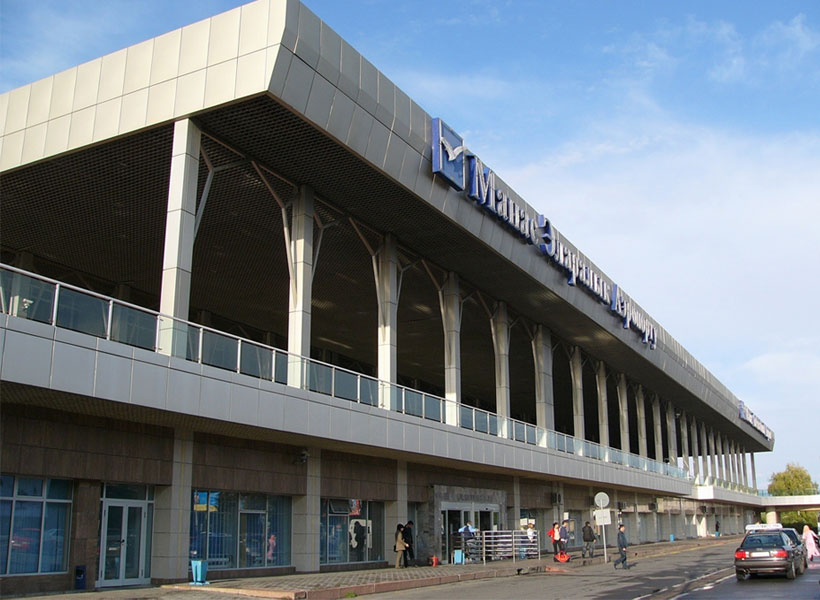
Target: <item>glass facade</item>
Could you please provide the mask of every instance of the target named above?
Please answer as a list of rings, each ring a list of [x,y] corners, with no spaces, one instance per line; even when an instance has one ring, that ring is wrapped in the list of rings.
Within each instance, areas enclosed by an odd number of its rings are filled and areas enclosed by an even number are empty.
[[[384,543],[384,503],[354,499],[321,499],[320,551],[320,564],[331,564],[376,561],[385,560]]]
[[[291,565],[291,499],[287,497],[217,491],[207,491],[195,490],[192,495],[190,538],[190,559],[207,560],[209,568],[252,568]]]
[[[62,572],[66,571],[73,488],[72,481],[17,477],[9,475],[0,475],[0,574],[30,574]]]

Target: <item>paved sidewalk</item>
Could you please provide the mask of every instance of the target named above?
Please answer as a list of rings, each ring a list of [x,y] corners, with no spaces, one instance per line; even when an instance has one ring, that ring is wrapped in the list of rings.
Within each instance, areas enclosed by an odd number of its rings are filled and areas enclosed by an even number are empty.
[[[586,566],[603,564],[603,554],[593,559],[580,559],[580,551],[572,552],[573,560],[565,564],[553,562],[551,554],[539,560],[503,561],[484,564],[446,565],[435,567],[413,567],[405,569],[386,568],[367,570],[222,580],[214,581],[207,586],[195,586],[180,584],[161,586],[165,590],[206,592],[216,600],[220,597],[245,597],[316,600],[330,600],[486,578],[507,577],[522,574],[545,572],[566,573]],[[630,547],[628,556],[642,559],[685,552],[697,552],[701,547],[727,544],[733,548],[742,536],[727,536],[719,538],[710,538],[656,543]],[[608,550],[611,561],[613,554]]]

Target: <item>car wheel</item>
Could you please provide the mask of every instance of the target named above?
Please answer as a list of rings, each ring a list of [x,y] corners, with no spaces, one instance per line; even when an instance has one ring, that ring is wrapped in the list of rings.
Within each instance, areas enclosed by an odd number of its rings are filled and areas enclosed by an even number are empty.
[[[746,580],[747,576],[746,573],[740,570],[736,570],[736,577],[737,581],[741,582]]]
[[[790,580],[794,580],[796,576],[796,572],[795,567],[793,562],[792,562],[786,571],[786,578]]]
[[[802,559],[799,561],[799,565],[797,569],[797,575],[801,575],[805,572],[806,568],[805,564],[804,566],[804,562]]]

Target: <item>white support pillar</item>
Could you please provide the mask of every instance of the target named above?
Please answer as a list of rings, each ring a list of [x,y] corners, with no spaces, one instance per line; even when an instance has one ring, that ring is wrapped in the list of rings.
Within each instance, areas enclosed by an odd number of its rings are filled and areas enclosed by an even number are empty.
[[[532,343],[535,373],[536,411],[536,425],[550,431],[555,429],[553,384],[551,333],[547,328],[539,324],[536,328]]]
[[[154,507],[154,528],[152,540],[152,578],[165,581],[184,581],[188,579],[188,562],[190,554],[190,533],[193,453],[193,435],[191,431],[176,429],[174,433],[172,474],[170,486],[157,486]]]
[[[509,351],[510,341],[510,322],[506,303],[500,300],[497,304],[495,311],[490,320],[491,330],[494,352],[495,386],[496,412],[500,418],[502,428],[506,429],[504,437],[511,437],[511,431],[506,420],[511,416],[510,411]]]
[[[678,467],[678,454],[676,430],[676,420],[674,410],[675,410],[671,403],[667,401],[665,411],[667,430],[667,449],[669,464]]]
[[[723,437],[719,432],[715,434],[716,451],[716,455],[719,477],[720,481],[727,482],[727,477],[725,459],[723,444]]]
[[[639,450],[639,455],[648,459],[647,421],[646,416],[646,408],[644,395],[642,386],[638,385],[636,389],[636,412],[638,433],[637,431]]]
[[[680,418],[681,440],[681,456],[684,470],[689,474],[691,469],[690,467],[689,436],[689,432],[688,419],[685,412],[681,410]]]
[[[318,572],[320,565],[321,480],[321,448],[310,448],[306,463],[306,495],[293,497],[292,506],[292,525],[293,533],[292,562],[297,572]]]
[[[619,420],[621,444],[621,450],[624,452],[630,452],[628,406],[628,391],[626,377],[623,373],[619,375],[617,389],[617,396]]]
[[[693,474],[696,481],[698,481],[701,473],[700,470],[700,455],[702,451],[699,442],[699,429],[695,418],[693,415],[691,418],[692,446],[692,456]]]
[[[596,366],[596,384],[598,396],[598,415],[599,443],[604,448],[608,448],[610,444],[609,436],[608,413],[607,380],[606,366],[603,361],[599,361]]]
[[[462,314],[462,301],[458,276],[455,272],[450,272],[439,292],[440,303],[444,333],[445,353],[444,351],[445,397],[448,401],[445,411],[445,422],[454,425],[458,425],[458,406],[461,402],[460,335],[460,330]]]
[[[710,478],[714,477],[714,474],[710,467],[711,467],[709,458],[710,452],[707,440],[707,435],[705,423],[701,422],[700,425],[700,438],[702,470],[705,483],[709,484]]]
[[[714,429],[709,426],[708,438],[711,469],[711,477],[716,481],[721,478],[718,469],[716,439]]]
[[[750,480],[748,475],[747,462],[747,456],[744,448],[741,449],[742,470],[743,480],[743,484],[746,488],[750,488]]]
[[[750,453],[750,463],[751,469],[752,485],[751,487],[755,490],[757,490],[757,486],[756,473],[754,453]]]
[[[581,351],[579,347],[573,347],[570,359],[570,368],[572,385],[573,425],[573,435],[576,440],[581,441],[585,440],[585,424],[584,409],[583,386],[583,367]]]
[[[663,462],[663,446],[661,420],[661,414],[659,397],[655,394],[653,394],[651,401],[654,431],[655,460],[659,462]]]
[[[160,312],[178,319],[188,320],[189,316],[193,250],[195,231],[197,186],[201,137],[200,130],[187,118],[174,123],[174,129],[167,205],[162,278],[160,296]],[[160,323],[159,353],[177,356],[186,356],[187,330],[183,324],[163,319]]]
[[[729,461],[731,469],[732,482],[735,484],[739,483],[737,458],[736,447],[734,441],[730,440],[728,442],[730,452],[729,453]]]
[[[388,384],[395,384],[397,380],[397,313],[400,293],[398,252],[396,238],[389,233],[384,236],[382,245],[373,260],[378,306],[378,354],[377,375],[380,383],[379,398],[379,407],[387,409],[392,409],[392,387]]]
[[[731,454],[728,439],[725,435],[721,435],[721,442],[722,456],[725,476],[725,480],[730,483],[732,483],[732,477],[730,456]]]
[[[309,358],[311,343],[311,305],[312,301],[313,253],[314,198],[312,188],[302,185],[299,189],[298,196],[292,207],[292,221],[290,231],[291,236],[289,257],[291,261],[290,270],[288,336],[289,367],[288,372],[288,386],[303,387],[305,371],[301,357]]]

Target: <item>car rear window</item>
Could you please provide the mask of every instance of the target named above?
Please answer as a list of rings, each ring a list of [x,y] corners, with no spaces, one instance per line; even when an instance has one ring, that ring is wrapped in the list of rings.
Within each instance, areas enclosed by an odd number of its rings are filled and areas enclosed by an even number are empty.
[[[778,547],[783,546],[783,540],[780,534],[769,534],[765,535],[757,534],[748,536],[744,539],[741,545],[742,548],[755,548]]]
[[[784,530],[783,533],[784,533],[791,539],[794,544],[799,545],[800,541],[798,537],[796,532],[791,530]]]

